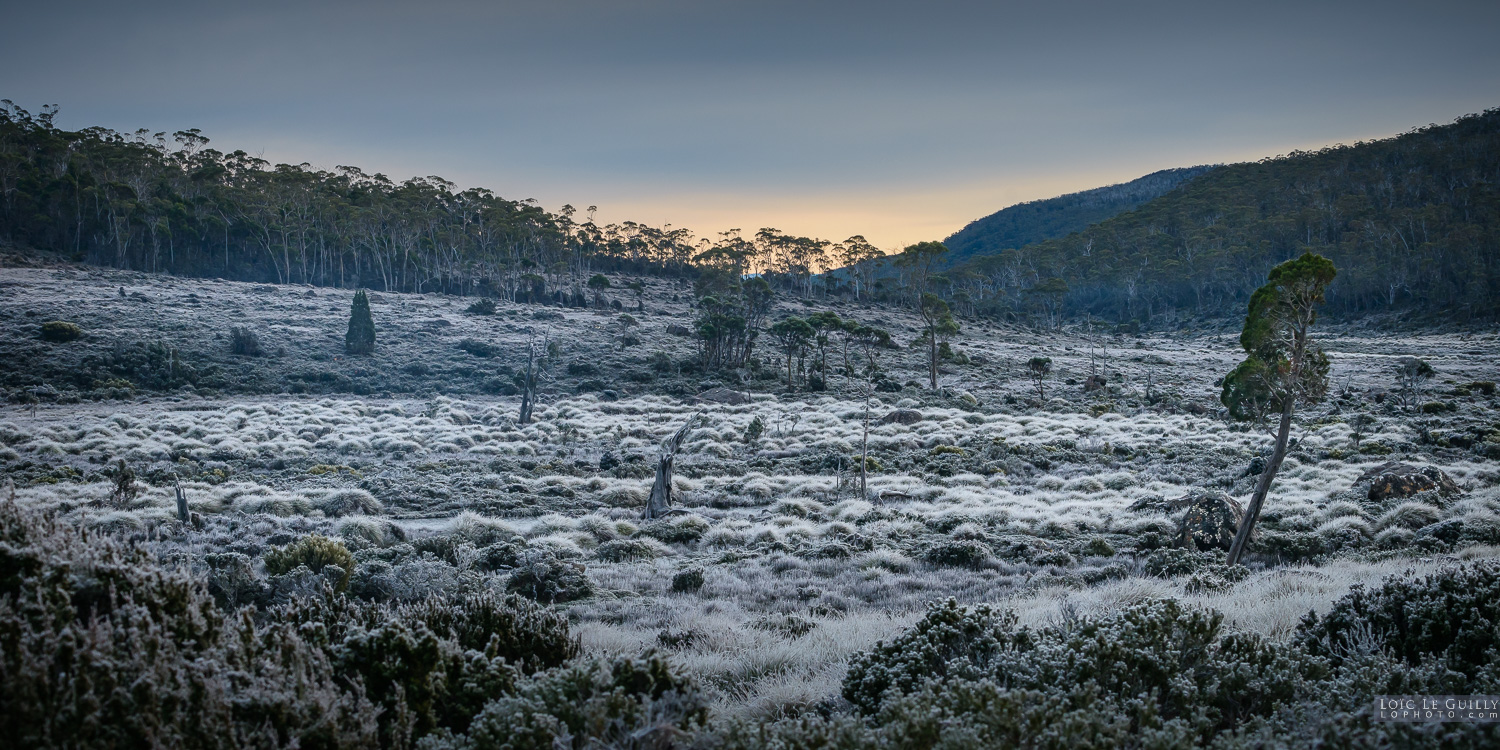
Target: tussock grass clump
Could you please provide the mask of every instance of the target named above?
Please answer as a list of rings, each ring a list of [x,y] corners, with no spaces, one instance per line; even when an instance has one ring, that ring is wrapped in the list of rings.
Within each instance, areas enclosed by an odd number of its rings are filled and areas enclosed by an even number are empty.
[[[367,491],[360,489],[345,488],[329,491],[316,501],[316,506],[329,516],[374,515],[384,512],[384,505]]]

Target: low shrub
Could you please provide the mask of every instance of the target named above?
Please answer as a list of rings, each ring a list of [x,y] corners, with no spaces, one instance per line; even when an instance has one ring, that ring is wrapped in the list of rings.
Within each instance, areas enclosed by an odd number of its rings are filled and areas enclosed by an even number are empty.
[[[981,542],[969,540],[949,540],[935,543],[924,551],[922,558],[931,564],[949,567],[978,568],[991,558],[990,549]]]
[[[697,593],[705,584],[705,574],[702,568],[692,568],[675,573],[671,582],[671,591],[675,593]]]
[[[424,746],[425,750],[546,750],[593,747],[667,748],[680,744],[680,740],[707,723],[708,705],[692,682],[675,674],[665,661],[651,653],[639,658],[588,661],[561,667],[518,685],[514,694],[489,702],[473,721],[466,733],[430,739]]]
[[[521,560],[506,582],[506,590],[542,603],[563,603],[591,597],[594,593],[594,586],[587,576],[585,567],[579,563],[559,559],[554,556],[529,554]]]
[[[64,343],[76,340],[83,336],[83,330],[74,323],[62,321],[50,321],[42,324],[40,328],[40,338],[46,341],[56,343]]]
[[[479,298],[464,309],[466,313],[477,315],[493,315],[496,311],[496,305],[493,299],[489,298]]]
[[[471,338],[464,338],[458,344],[458,348],[474,356],[482,358],[490,358],[494,356],[498,353],[498,349],[491,344]]]
[[[640,534],[668,544],[692,544],[702,538],[710,529],[709,522],[693,514],[673,519],[662,519],[645,524],[640,530]]]
[[[241,356],[258,357],[264,353],[257,335],[253,330],[244,326],[233,326],[230,332],[230,350],[232,354]]]
[[[341,591],[346,587],[355,568],[354,557],[343,544],[321,535],[314,534],[306,536],[286,546],[268,551],[263,558],[266,570],[270,575],[285,575],[300,567],[305,567],[315,573],[320,573],[325,566],[332,565],[342,569],[343,573],[338,580],[337,590]]]
[[[655,559],[657,555],[657,547],[643,540],[635,539],[614,539],[600,544],[595,551],[595,556],[604,561],[618,563],[624,562]]]

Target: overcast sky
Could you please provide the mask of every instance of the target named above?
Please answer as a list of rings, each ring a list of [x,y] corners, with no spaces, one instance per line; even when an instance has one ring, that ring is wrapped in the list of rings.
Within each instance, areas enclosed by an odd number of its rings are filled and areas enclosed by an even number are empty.
[[[859,233],[886,248],[944,236],[1005,205],[1132,179],[1160,168],[1253,159],[1298,149],[1386,136],[1500,104],[1500,2],[1082,2],[692,2],[681,0],[490,2],[89,2],[0,0],[0,96],[32,110],[56,102],[62,128],[102,125],[120,130],[200,128],[222,150],[244,149],[275,161],[358,166],[398,178],[433,174],[513,198],[537,198],[546,207],[598,205],[600,222],[631,220],[690,227],[703,236],[735,226],[750,232],[765,226],[837,240]]]

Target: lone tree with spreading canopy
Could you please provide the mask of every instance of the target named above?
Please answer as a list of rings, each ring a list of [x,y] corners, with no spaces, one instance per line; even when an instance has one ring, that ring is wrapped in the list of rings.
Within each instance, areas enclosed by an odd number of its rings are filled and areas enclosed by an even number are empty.
[[[1263,423],[1270,415],[1280,413],[1274,451],[1261,477],[1228,552],[1227,564],[1239,563],[1272,483],[1286,455],[1295,407],[1298,403],[1309,404],[1320,402],[1328,389],[1329,360],[1310,335],[1326,289],[1338,273],[1333,263],[1320,255],[1306,253],[1299,258],[1282,263],[1269,271],[1268,282],[1252,294],[1240,341],[1248,357],[1225,378],[1220,400],[1234,419]]]
[[[922,338],[927,345],[930,386],[931,390],[938,390],[938,365],[940,346],[942,340],[959,332],[959,325],[954,319],[947,303],[935,294],[923,293],[920,300],[919,312],[923,321],[923,331]]]
[[[354,356],[373,353],[375,342],[375,328],[372,317],[368,298],[364,290],[356,291],[353,301],[349,326],[346,335],[346,353]]]
[[[816,332],[812,325],[802,318],[794,317],[789,317],[772,325],[769,330],[780,344],[787,357],[787,384],[788,390],[794,390],[793,369],[793,359],[798,356],[815,336]]]

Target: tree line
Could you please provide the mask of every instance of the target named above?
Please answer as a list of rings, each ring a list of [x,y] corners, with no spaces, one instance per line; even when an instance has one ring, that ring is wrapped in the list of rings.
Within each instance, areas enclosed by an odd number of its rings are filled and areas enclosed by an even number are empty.
[[[7,100],[0,102],[0,237],[22,247],[56,252],[75,261],[148,272],[397,291],[487,295],[535,301],[566,292],[582,298],[584,281],[600,271],[696,276],[703,271],[763,276],[773,285],[801,294],[826,293],[820,274],[830,267],[855,264],[883,253],[859,235],[837,243],[764,228],[746,237],[737,228],[701,239],[685,228],[655,227],[631,221],[600,226],[593,219],[597,207],[546,211],[533,200],[507,200],[484,188],[461,189],[441,177],[419,177],[400,182],[347,165],[324,171],[304,164],[273,164],[242,151],[214,150],[199,130],[124,133],[96,126],[71,132],[55,127],[56,106],[32,113]]]

